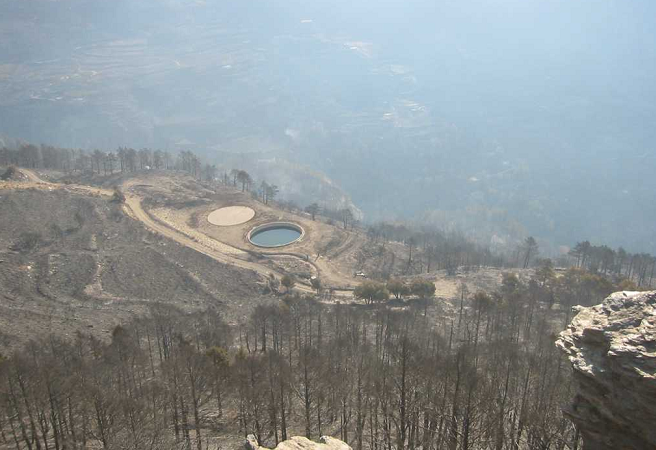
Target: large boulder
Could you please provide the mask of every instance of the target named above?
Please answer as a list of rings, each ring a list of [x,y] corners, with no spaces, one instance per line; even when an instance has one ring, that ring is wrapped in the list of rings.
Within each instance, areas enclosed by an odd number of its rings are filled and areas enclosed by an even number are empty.
[[[281,443],[272,450],[352,450],[350,446],[339,440],[328,436],[322,436],[319,441],[319,443],[314,442],[304,437],[294,437]],[[252,435],[249,434],[244,444],[245,450],[270,450],[266,448],[259,446],[257,439]]]
[[[571,405],[565,412],[580,429],[586,450],[624,449],[629,450],[656,449],[656,292],[618,292],[606,298],[602,304],[591,307],[578,307],[578,313],[567,329],[561,333],[556,345],[568,355],[573,367],[577,391]]]

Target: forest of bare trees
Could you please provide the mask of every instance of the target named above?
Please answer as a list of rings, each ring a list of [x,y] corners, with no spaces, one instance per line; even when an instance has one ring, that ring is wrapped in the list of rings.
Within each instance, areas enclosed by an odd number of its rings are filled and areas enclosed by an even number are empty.
[[[106,449],[207,448],[209,438],[223,432],[256,435],[261,442],[273,444],[299,433],[315,439],[322,434],[337,435],[358,450],[425,449],[554,449],[577,448],[579,436],[560,410],[571,394],[570,368],[554,347],[555,333],[565,326],[565,308],[585,297],[593,304],[617,286],[585,278],[592,275],[577,267],[561,278],[545,265],[526,284],[513,274],[505,275],[501,287],[496,292],[470,294],[463,288],[459,314],[444,314],[446,304],[436,298],[428,308],[410,306],[401,312],[388,308],[384,302],[361,307],[323,304],[310,297],[286,296],[280,303],[256,307],[248,322],[229,328],[215,309],[189,315],[171,306],[154,305],[149,315],[114,329],[109,343],[81,333],[69,340],[53,336],[34,341],[0,362],[0,446],[18,449],[74,449],[96,444]]]
[[[498,253],[494,253],[487,247],[474,243],[460,232],[446,232],[427,226],[420,229],[408,225],[379,222],[368,227],[366,231],[368,237],[373,245],[383,245],[390,240],[404,243],[408,251],[405,274],[411,274],[430,273],[439,270],[445,270],[448,274],[453,275],[459,267],[475,268],[484,266],[495,267],[508,267],[513,264],[508,257]]]
[[[111,175],[115,173],[127,173],[146,170],[182,170],[200,181],[211,182],[220,181],[224,184],[240,187],[242,191],[251,191],[256,182],[246,170],[234,169],[219,176],[219,168],[214,164],[204,163],[201,158],[192,151],[184,150],[174,154],[166,151],[145,148],[138,150],[127,147],[120,147],[115,151],[102,151],[97,149],[92,151],[56,147],[45,145],[22,144],[18,148],[12,149],[5,147],[0,148],[0,166],[23,167],[34,169],[50,169],[60,171],[68,175],[87,172],[102,175]],[[274,200],[279,192],[279,187],[262,180],[258,189],[252,192],[253,196],[266,204]]]
[[[545,265],[556,265],[562,269],[570,267],[579,268],[589,276],[597,276],[619,285],[626,279],[629,287],[643,288],[653,286],[656,273],[656,257],[644,252],[632,254],[621,247],[615,250],[605,245],[593,245],[588,241],[578,242],[567,254],[559,258],[555,263],[548,258],[540,258],[539,247],[535,239],[531,236],[527,237],[514,252],[493,252],[487,247],[473,242],[461,233],[455,232],[446,232],[426,226],[418,227],[410,225],[380,222],[367,227],[367,235],[373,245],[382,245],[389,241],[403,242],[408,250],[408,259],[405,274],[417,274],[440,270],[444,270],[452,276],[458,269],[487,267],[524,268],[533,267],[538,268]]]
[[[575,261],[575,266],[594,272],[635,280],[638,287],[647,286],[652,286],[656,269],[656,257],[644,252],[632,254],[621,247],[615,250],[605,245],[596,246],[587,241],[577,243],[570,251],[569,254]]]
[[[165,151],[145,148],[138,150],[127,147],[120,147],[115,151],[102,151],[97,149],[90,151],[78,149],[63,148],[46,145],[21,144],[18,148],[12,149],[4,147],[0,148],[0,165],[5,166],[11,165],[36,169],[53,169],[69,174],[80,172],[94,172],[98,174],[110,175],[116,172],[134,172],[138,170],[157,169],[169,170],[173,169],[182,170],[201,180],[211,181],[217,176],[218,170],[216,166],[205,163],[192,151],[182,151],[176,154]]]

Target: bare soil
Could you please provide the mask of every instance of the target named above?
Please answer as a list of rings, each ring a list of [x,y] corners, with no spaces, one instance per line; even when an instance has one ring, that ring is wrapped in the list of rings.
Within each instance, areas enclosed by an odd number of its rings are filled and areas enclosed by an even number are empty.
[[[244,319],[255,305],[276,300],[275,296],[263,294],[266,276],[292,274],[298,279],[295,291],[312,292],[308,277],[319,276],[324,287],[333,290],[330,301],[353,303],[352,289],[363,280],[354,273],[362,270],[370,276],[403,275],[408,269],[408,249],[400,243],[390,242],[375,244],[360,230],[346,230],[320,220],[313,221],[305,214],[294,214],[257,201],[248,194],[226,186],[206,186],[185,175],[152,171],[130,176],[116,174],[102,177],[86,175],[97,186],[58,183],[62,178],[49,172],[47,182],[40,173],[23,169],[24,178],[0,183],[0,351],[47,332],[69,335],[79,330],[89,330],[107,337],[114,326],[135,315],[145,313],[153,302],[172,303],[189,310],[213,306],[221,308],[229,322],[236,323]],[[444,272],[416,275],[436,283],[436,296],[443,308],[452,309],[464,282],[471,293],[499,287],[503,271],[495,269],[482,269],[449,276]],[[276,249],[262,249],[249,243],[246,236],[252,227],[272,221],[295,222],[305,229],[305,236],[298,242]],[[204,220],[212,211],[229,206],[240,206],[254,211],[254,218],[245,223],[221,228]],[[119,186],[126,194],[125,205],[112,203],[110,186]]]
[[[0,314],[0,352],[6,353],[12,348],[34,337],[50,333],[69,336],[78,331],[90,331],[107,338],[115,326],[133,316],[144,313],[153,302],[173,303],[187,310],[202,309],[209,306],[220,307],[229,322],[235,323],[246,317],[252,307],[263,302],[276,301],[273,297],[262,294],[261,277],[251,271],[241,270],[220,262],[157,233],[153,233],[124,213],[121,207],[108,201],[108,197],[95,197],[64,189],[34,188],[0,190]],[[33,247],[25,247],[23,241],[26,235],[38,236]]]

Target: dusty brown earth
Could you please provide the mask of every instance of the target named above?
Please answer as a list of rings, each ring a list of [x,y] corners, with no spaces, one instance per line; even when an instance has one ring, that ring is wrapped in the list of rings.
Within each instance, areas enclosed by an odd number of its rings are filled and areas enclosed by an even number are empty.
[[[299,276],[298,290],[311,292],[305,277],[315,275],[321,278],[322,284],[344,300],[352,299],[351,290],[363,280],[354,274],[360,270],[373,277],[405,272],[406,267],[407,249],[400,243],[372,244],[361,230],[346,230],[321,220],[312,221],[308,214],[296,214],[264,204],[238,189],[227,186],[204,187],[191,177],[159,172],[144,172],[126,179],[116,178],[105,180],[104,185],[120,185],[127,194],[127,212],[151,230],[161,233],[220,261],[254,270],[263,275],[272,272],[280,277],[285,271]],[[305,229],[305,236],[299,241],[281,248],[265,249],[252,245],[246,236],[253,227],[275,221],[285,221],[297,223]],[[249,207],[256,212],[254,218],[245,223],[229,226],[215,226],[205,219],[215,210],[233,206]],[[447,297],[451,291],[440,289],[443,276],[435,276],[436,286]],[[453,279],[445,283],[452,286]],[[77,184],[71,184],[77,187],[86,188]]]
[[[336,265],[328,262],[335,251],[351,242],[351,233],[319,221],[313,221],[304,216],[287,212],[264,204],[252,198],[250,194],[228,187],[216,187],[210,190],[195,186],[193,180],[173,180],[168,175],[148,174],[141,178],[129,180],[122,185],[128,196],[128,205],[138,218],[152,228],[160,225],[158,231],[163,232],[162,226],[168,229],[167,234],[175,233],[189,245],[189,238],[206,251],[213,250],[217,257],[224,260],[227,256],[235,265],[252,269],[265,275],[271,272],[278,275],[291,259],[295,258],[303,263],[304,270],[297,274],[319,275],[325,287],[333,287],[337,295],[352,297],[351,291],[359,281]],[[275,221],[297,222],[305,231],[305,236],[299,241],[281,248],[265,249],[252,245],[246,236],[253,227]],[[215,210],[232,206],[244,206],[255,210],[254,218],[245,223],[232,226],[217,226],[204,219]],[[311,292],[309,282],[301,276],[297,289]],[[337,242],[338,246],[326,255],[326,243]]]
[[[67,337],[78,331],[90,331],[101,337],[108,337],[115,326],[137,315],[145,313],[154,302],[172,303],[186,310],[195,310],[210,307],[220,308],[230,323],[238,323],[246,318],[254,305],[276,300],[272,295],[262,295],[262,277],[250,270],[243,270],[210,257],[190,246],[183,245],[131,218],[121,206],[111,202],[108,190],[36,182],[32,179],[22,183],[0,183],[0,323],[0,352],[5,354],[28,339],[53,333]]]
[[[330,301],[355,302],[351,290],[363,280],[355,272],[403,274],[408,250],[400,243],[373,244],[360,230],[346,230],[322,220],[313,221],[306,214],[296,214],[263,204],[249,195],[231,187],[204,186],[187,176],[148,172],[129,177],[108,177],[97,186],[47,181],[36,171],[22,170],[25,180],[0,182],[0,203],[3,213],[0,219],[0,297],[0,348],[48,332],[72,333],[76,330],[93,329],[103,335],[129,316],[145,312],[153,301],[171,302],[187,308],[201,308],[214,305],[225,309],[228,319],[236,323],[250,312],[252,305],[274,298],[260,293],[271,273],[279,279],[287,272],[296,275],[298,282],[294,289],[303,292],[313,292],[308,277],[319,276],[326,290],[333,289]],[[494,268],[448,276],[443,272],[420,275],[436,284],[436,297],[451,301],[459,296],[461,283],[465,283],[469,292],[494,289],[499,285],[503,272]],[[272,221],[295,222],[304,228],[306,234],[300,241],[278,249],[262,249],[249,243],[245,235],[254,227]],[[216,226],[205,220],[212,211],[229,206],[242,206],[254,210],[254,217],[245,223],[228,226]],[[40,234],[37,246],[28,250],[16,250],[16,242],[27,232]],[[110,202],[116,184],[127,196],[123,206]]]
[[[141,198],[145,210],[158,221],[207,246],[214,246],[221,252],[230,256],[236,265],[241,265],[243,261],[257,263],[259,272],[288,273],[296,274],[299,279],[312,275],[318,275],[326,288],[335,288],[334,294],[339,301],[354,301],[351,290],[364,280],[354,274],[359,271],[374,277],[387,274],[400,275],[407,270],[408,248],[400,242],[374,243],[359,229],[344,230],[341,226],[328,223],[324,220],[313,221],[309,215],[289,212],[261,202],[235,188],[228,186],[213,186],[211,190],[199,186],[192,180],[174,182],[168,174],[163,177],[148,174],[139,181],[132,180],[124,184],[134,194],[133,198]],[[477,270],[460,270],[454,275],[449,275],[444,271],[401,277],[409,279],[419,276],[436,284],[436,297],[449,300],[458,299],[463,282],[470,293],[493,290],[499,286],[505,269],[485,268]],[[305,234],[302,240],[280,248],[265,249],[252,245],[247,238],[248,232],[256,226],[275,221],[293,222],[303,227]],[[217,209],[234,205],[249,207],[255,211],[255,216],[246,223],[226,227],[213,225],[203,218]],[[531,271],[513,270],[521,277],[526,278]],[[308,289],[307,285],[299,284],[298,289]]]
[[[228,186],[214,186],[210,189],[199,186],[194,180],[173,179],[168,175],[147,174],[123,184],[133,195],[129,198],[140,198],[147,213],[157,221],[207,247],[212,247],[231,258],[234,264],[241,266],[243,262],[255,262],[257,266],[246,266],[263,273],[272,272],[278,275],[289,273],[296,274],[303,284],[299,284],[297,289],[308,290],[309,286],[302,280],[313,275],[319,276],[326,288],[333,288],[335,297],[342,302],[354,301],[351,290],[364,280],[354,274],[359,271],[374,277],[389,274],[400,275],[407,270],[408,248],[400,242],[390,242],[375,244],[359,229],[346,230],[322,220],[312,221],[309,215],[288,212],[256,200],[249,194]],[[464,283],[470,293],[482,290],[488,291],[497,288],[500,284],[504,270],[491,268],[467,271],[460,270],[454,275],[449,275],[444,271],[403,277],[408,279],[419,276],[436,284],[436,297],[444,299],[454,299],[460,296],[460,286]],[[303,227],[305,234],[302,240],[280,248],[265,249],[252,245],[247,238],[248,232],[257,226],[276,221],[293,222]],[[217,209],[235,205],[247,207],[255,211],[254,217],[247,222],[231,226],[216,226],[203,219]],[[526,271],[514,270],[521,276],[527,276]]]
[[[147,173],[123,183],[124,188],[133,196],[141,199],[142,207],[153,220],[192,239],[197,242],[231,256],[236,265],[241,260],[256,262],[265,270],[278,273],[282,270],[299,275],[299,290],[309,290],[306,275],[315,275],[320,277],[322,284],[344,300],[352,299],[351,291],[363,280],[354,274],[362,270],[373,277],[400,272],[405,268],[406,248],[400,243],[387,243],[383,246],[372,244],[361,230],[345,230],[324,220],[312,220],[308,214],[285,211],[254,199],[250,194],[228,186],[213,186],[211,190],[201,186],[192,179],[173,178],[168,174]],[[247,238],[248,232],[257,226],[276,221],[294,222],[304,228],[305,234],[301,240],[280,248],[266,249],[252,245]],[[244,206],[255,210],[254,218],[245,223],[232,226],[215,226],[205,219],[214,210],[232,206]],[[290,265],[294,257],[298,260]]]

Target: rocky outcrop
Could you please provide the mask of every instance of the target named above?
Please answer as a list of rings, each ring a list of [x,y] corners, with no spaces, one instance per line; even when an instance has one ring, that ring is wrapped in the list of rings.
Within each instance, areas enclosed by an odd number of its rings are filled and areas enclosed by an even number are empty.
[[[304,437],[294,437],[281,443],[272,450],[352,450],[350,446],[339,440],[328,436],[321,436],[319,443],[314,442]],[[246,440],[244,446],[246,450],[269,450],[264,447],[259,446],[257,439],[253,435],[249,435]]]
[[[565,412],[579,428],[584,439],[584,449],[589,450],[622,449],[633,450],[656,449],[656,292],[618,292],[606,298],[602,304],[588,308],[578,307],[578,313],[556,343],[569,357],[573,367],[577,390],[573,403]]]

